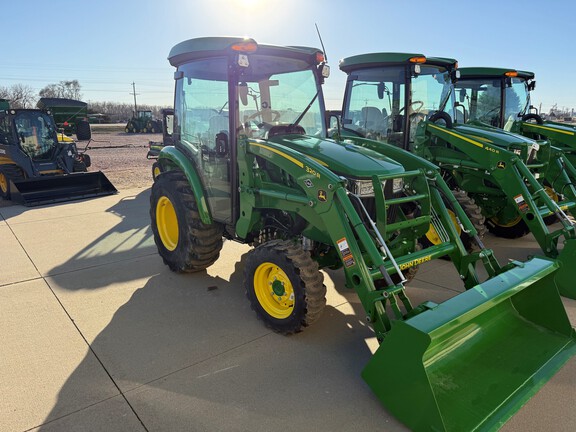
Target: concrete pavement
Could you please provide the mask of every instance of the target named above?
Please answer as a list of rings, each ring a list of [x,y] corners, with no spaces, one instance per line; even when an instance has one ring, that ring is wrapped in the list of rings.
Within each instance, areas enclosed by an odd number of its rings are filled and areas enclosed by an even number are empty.
[[[320,320],[302,333],[287,338],[265,328],[250,309],[242,288],[243,257],[249,247],[226,241],[220,260],[205,272],[186,275],[172,274],[157,255],[149,226],[149,191],[140,189],[92,200],[35,208],[16,206],[0,207],[0,333],[3,343],[0,352],[0,431],[181,431],[403,431],[407,430],[385,410],[359,375],[377,345],[355,293],[344,288],[342,274],[335,272],[326,273],[327,307]],[[576,431],[576,358],[572,358],[503,428],[507,431]],[[461,291],[460,282],[449,261],[434,261],[423,266],[408,290],[415,303],[425,300],[441,301]],[[508,241],[488,236],[486,243],[499,257],[524,258],[538,249],[532,237]],[[576,326],[576,301],[563,299],[572,323]]]

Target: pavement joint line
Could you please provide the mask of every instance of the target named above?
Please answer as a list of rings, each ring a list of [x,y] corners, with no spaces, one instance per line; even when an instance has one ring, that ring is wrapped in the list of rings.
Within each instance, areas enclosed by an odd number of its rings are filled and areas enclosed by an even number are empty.
[[[102,403],[118,397],[120,395],[114,395],[101,400],[90,404],[82,408],[73,411],[55,418],[48,421],[24,430],[23,432],[28,432],[46,425],[48,425],[54,422],[70,416],[81,412],[86,409],[93,407]]]
[[[100,267],[107,266],[111,264],[120,263],[128,261],[132,261],[151,256],[158,255],[157,252],[150,252],[150,253],[135,257],[119,259],[111,262],[96,264],[80,268],[72,269],[54,273],[48,273],[41,277],[52,277],[59,276],[86,270],[91,269],[99,268]]]
[[[43,276],[39,275],[38,277],[31,278],[20,280],[13,282],[6,283],[0,284],[0,288],[1,288],[22,283],[27,282],[39,280],[43,280],[44,279]]]

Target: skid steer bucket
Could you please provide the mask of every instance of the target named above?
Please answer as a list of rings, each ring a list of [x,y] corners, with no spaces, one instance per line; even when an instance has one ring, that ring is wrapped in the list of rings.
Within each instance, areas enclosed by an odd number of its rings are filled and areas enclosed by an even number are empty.
[[[363,377],[391,413],[415,431],[453,431],[496,430],[518,410],[576,351],[576,335],[569,322],[553,279],[558,268],[557,262],[536,258],[520,266],[508,271],[406,321],[397,321],[364,370]]]
[[[89,173],[79,173],[57,176],[31,178],[23,180],[11,181],[10,189],[12,201],[27,206],[35,206],[59,202],[102,196],[117,193],[116,189],[108,179],[102,172],[93,172]]]

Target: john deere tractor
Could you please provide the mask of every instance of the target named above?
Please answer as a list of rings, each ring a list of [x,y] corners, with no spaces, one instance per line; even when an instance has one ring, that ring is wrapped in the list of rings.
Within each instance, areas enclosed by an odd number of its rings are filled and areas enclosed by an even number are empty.
[[[454,82],[459,75],[456,60],[444,58],[427,58],[421,54],[375,53],[350,57],[341,61],[340,67],[348,76],[341,123],[342,129],[340,134],[357,145],[377,151],[382,151],[376,141],[392,144],[425,158],[440,168],[442,176],[456,196],[473,215],[479,207],[489,230],[496,235],[508,238],[516,238],[532,232],[546,256],[560,260],[563,270],[556,279],[563,295],[576,298],[576,287],[568,276],[568,268],[576,258],[576,232],[567,213],[576,206],[575,169],[561,154],[544,141],[537,141],[499,129],[483,122],[463,122],[465,108],[454,101]],[[439,243],[441,236],[437,229],[431,229],[426,237],[433,243]],[[547,226],[547,218],[552,218],[560,224]],[[559,245],[559,239],[563,238],[563,250]]]
[[[0,111],[0,197],[29,206],[33,206],[51,203],[113,194],[118,192],[102,172],[86,172],[90,162],[88,155],[78,152],[75,142],[70,139],[60,140],[54,120],[49,111],[26,109],[5,109]]]
[[[457,90],[456,95],[462,105],[468,121],[473,120],[486,122],[496,127],[526,136],[536,140],[546,139],[558,150],[563,152],[573,166],[576,162],[576,127],[572,125],[543,119],[537,112],[536,108],[531,105],[530,98],[530,92],[534,90],[536,85],[535,76],[532,72],[511,69],[487,67],[466,67],[460,69],[461,77],[456,84]]]
[[[171,49],[169,61],[176,69],[173,145],[162,148],[150,200],[151,225],[158,251],[165,264],[174,272],[197,272],[211,266],[218,258],[225,239],[252,245],[244,267],[244,286],[250,304],[265,325],[282,334],[298,333],[319,319],[326,302],[322,268],[340,269],[345,273],[346,285],[357,292],[380,346],[362,374],[364,378],[392,413],[414,430],[460,431],[503,424],[575,351],[576,340],[554,283],[560,264],[544,257],[500,266],[490,250],[483,248],[474,228],[434,165],[397,147],[376,142],[378,150],[366,149],[351,140],[339,142],[326,138],[325,113],[321,84],[329,71],[321,51],[315,48],[262,45],[251,39],[229,38],[199,38],[182,42]],[[416,266],[444,256],[449,257],[467,290],[441,304],[427,302],[413,306],[404,284]],[[468,254],[449,215],[448,207],[479,246],[479,251]],[[419,244],[434,219],[443,241],[421,248]],[[474,267],[483,263],[488,277],[482,282]]]
[[[125,132],[130,133],[158,133],[162,131],[162,120],[154,119],[151,111],[147,110],[136,110],[133,116],[127,123],[125,128]]]

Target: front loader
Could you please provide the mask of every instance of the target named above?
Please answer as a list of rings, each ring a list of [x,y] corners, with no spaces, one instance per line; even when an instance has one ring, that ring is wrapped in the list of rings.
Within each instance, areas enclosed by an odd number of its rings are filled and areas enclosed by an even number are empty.
[[[433,164],[393,146],[382,144],[378,151],[328,139],[321,85],[329,71],[321,51],[314,48],[264,45],[247,38],[198,38],[182,42],[171,49],[169,60],[176,69],[173,145],[162,148],[157,162],[161,168],[153,183],[150,201],[151,226],[160,257],[173,272],[202,272],[218,259],[224,239],[253,245],[244,267],[244,285],[250,304],[264,324],[282,335],[300,332],[319,318],[326,303],[322,268],[343,269],[347,287],[356,290],[380,346],[362,373],[365,380],[392,413],[415,431],[493,430],[507,420],[576,352],[576,340],[554,283],[560,264],[544,257],[501,266],[491,251],[483,247],[474,227]],[[412,305],[405,284],[417,266],[440,257],[449,257],[467,290],[440,305],[429,302]],[[479,246],[478,252],[467,253],[449,213],[448,207]],[[428,230],[433,218],[443,240],[422,248],[418,242]],[[475,265],[483,265],[488,277],[482,282]]]
[[[102,172],[87,172],[88,156],[78,152],[75,142],[57,133],[57,128],[49,111],[29,109],[8,109],[0,111],[0,197],[28,206],[34,206],[52,203],[115,194],[117,190]]]
[[[444,58],[427,58],[420,54],[374,53],[350,57],[341,61],[340,68],[348,74],[340,135],[360,146],[380,152],[380,142],[392,144],[423,157],[438,166],[445,181],[457,196],[466,196],[480,209],[488,229],[496,235],[507,238],[516,238],[532,232],[546,256],[558,260],[561,270],[555,277],[561,294],[576,299],[576,285],[571,282],[576,275],[570,268],[576,257],[576,231],[567,213],[576,206],[575,169],[563,156],[546,142],[533,140],[480,122],[458,122],[458,113],[462,112],[461,106],[454,102],[454,82],[459,75],[456,60]],[[548,226],[547,222],[551,217],[560,224]]]

